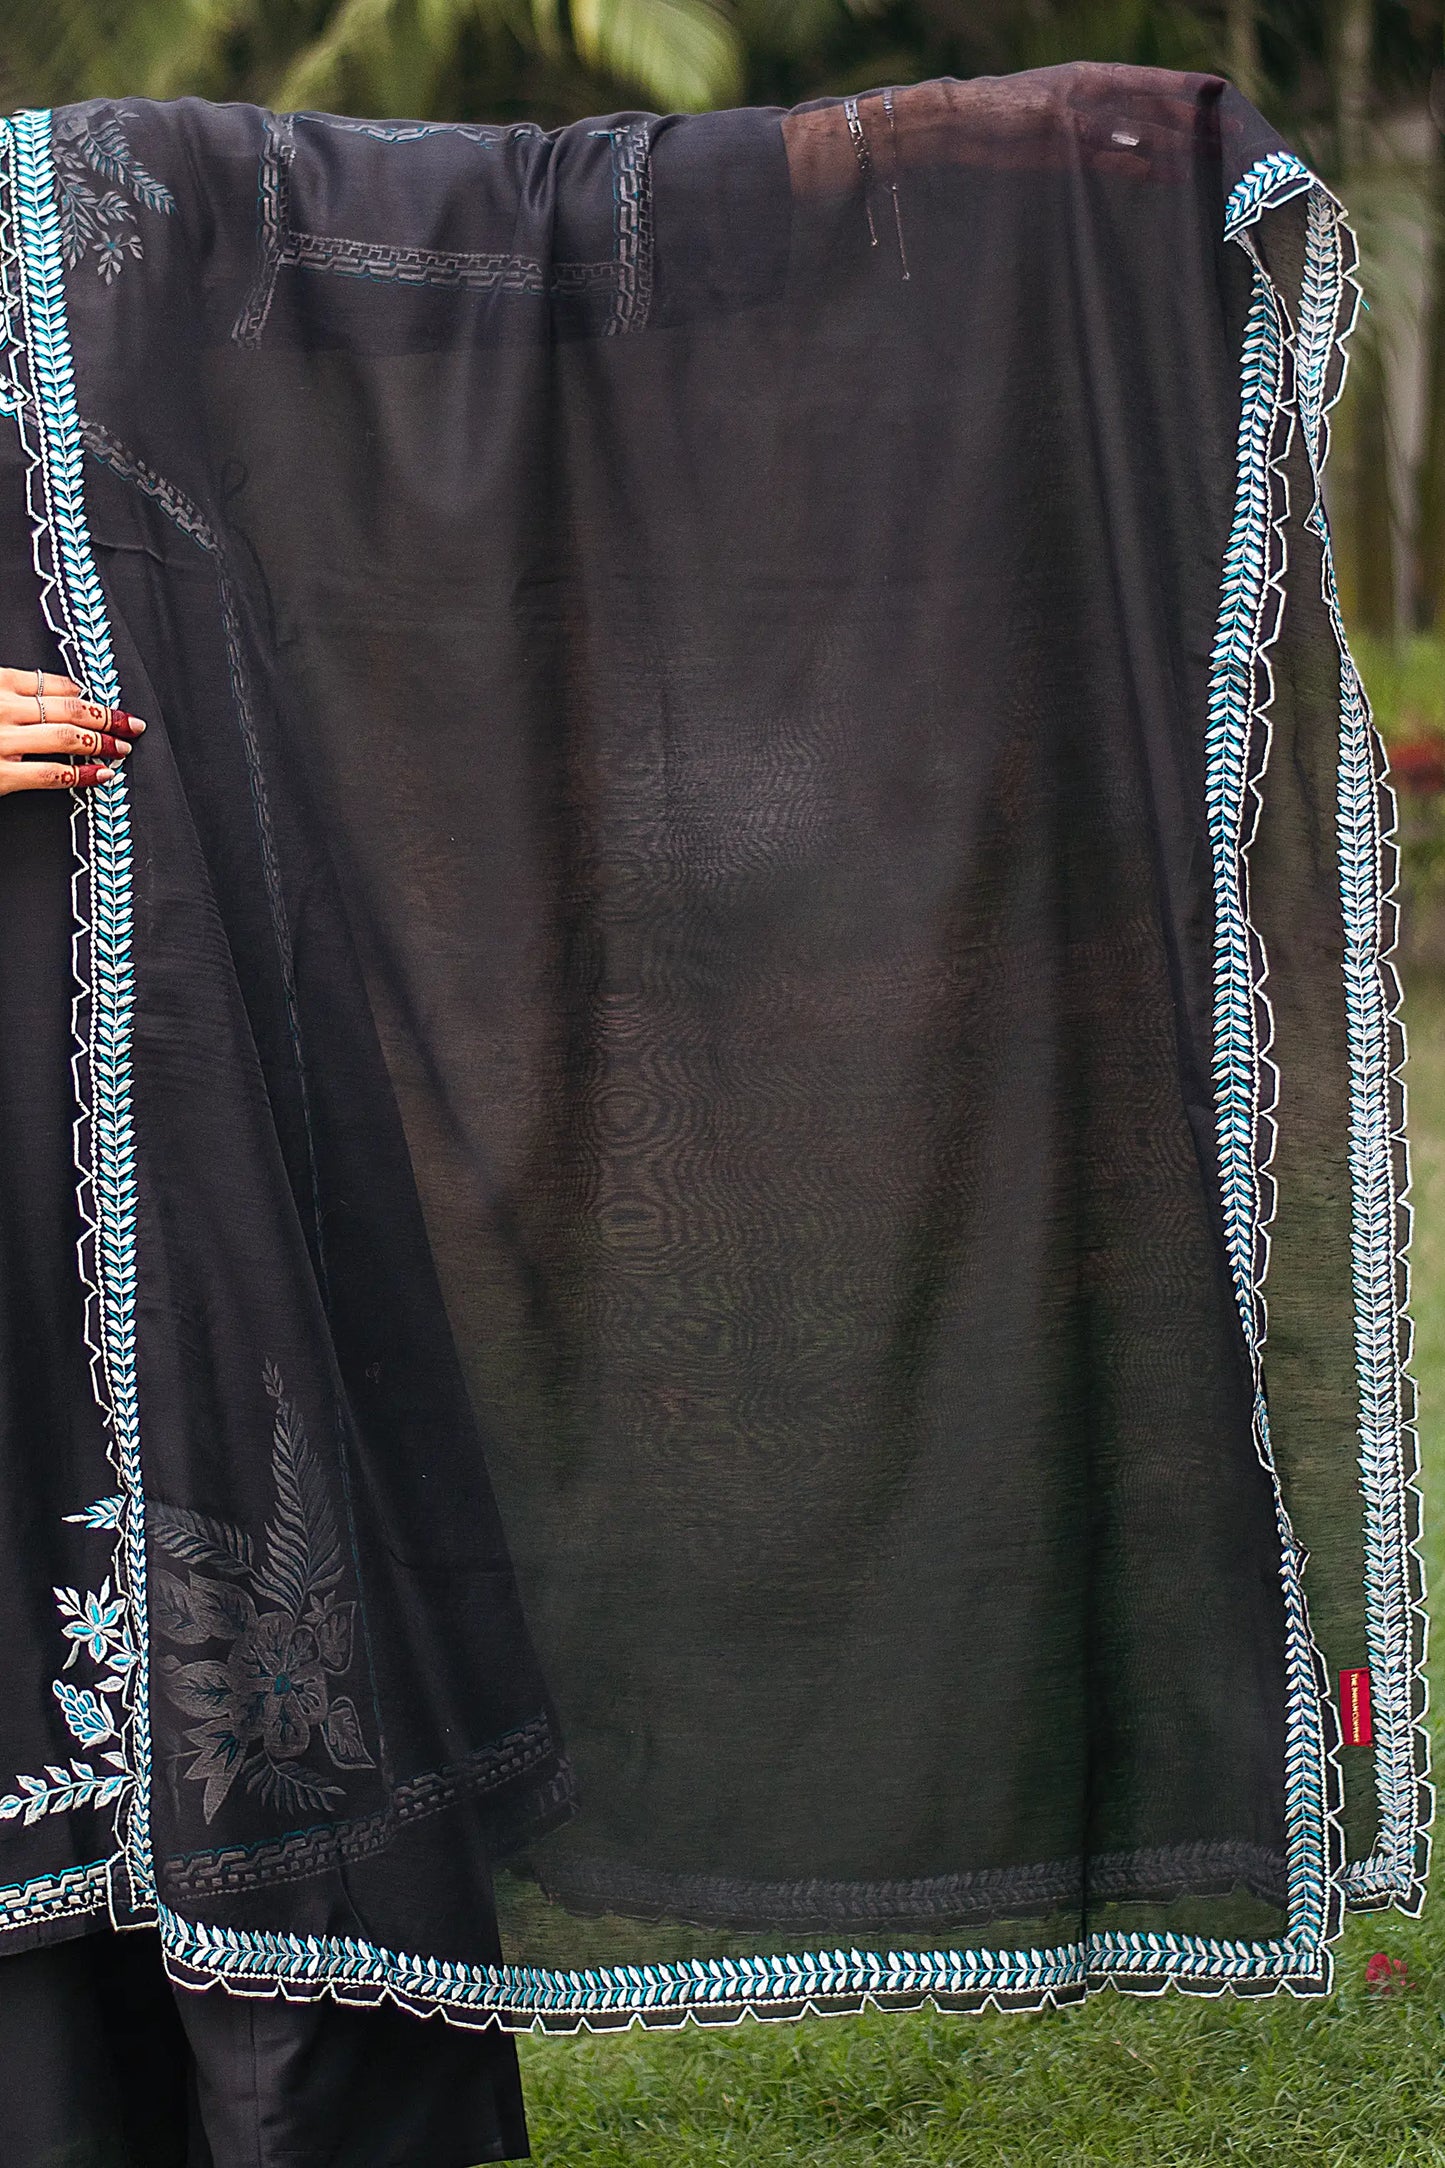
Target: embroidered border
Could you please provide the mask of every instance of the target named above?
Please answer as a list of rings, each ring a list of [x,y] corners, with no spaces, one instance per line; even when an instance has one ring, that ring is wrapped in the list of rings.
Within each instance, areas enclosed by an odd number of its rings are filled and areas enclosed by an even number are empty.
[[[122,772],[109,785],[73,794],[74,904],[76,1145],[81,1223],[80,1265],[92,1378],[123,1503],[117,1516],[113,1579],[136,1633],[136,1661],[128,1671],[119,1751],[132,1778],[115,1805],[115,1851],[108,1865],[108,1897],[117,1922],[152,1916],[154,1897],[148,1811],[148,1781],[151,1755],[146,1642],[146,1570],[134,1337],[136,1199],[130,1080],[133,991],[131,948],[131,847],[126,779]],[[90,546],[64,291],[62,250],[48,112],[28,110],[4,124],[1,187],[13,225],[13,250],[0,248],[0,279],[14,277],[22,339],[10,349],[41,603],[72,675],[94,701],[114,707],[120,699],[104,601]]]
[[[559,262],[547,276],[540,259],[503,253],[449,252],[300,231],[289,234],[276,259],[276,265],[396,284],[513,296],[566,295],[616,287],[619,277],[618,266],[611,260]]]
[[[1320,185],[1311,170],[1291,151],[1279,151],[1267,155],[1256,162],[1234,187],[1226,205],[1224,221],[1224,239],[1236,240],[1267,211],[1277,209],[1294,197]]]
[[[449,252],[300,231],[289,235],[278,262],[316,271],[397,283],[521,295],[540,295],[547,290],[541,259],[503,253]]]
[[[1390,960],[1395,930],[1395,803],[1369,705],[1348,645],[1339,602],[1324,497],[1330,411],[1344,388],[1347,342],[1360,304],[1353,240],[1337,202],[1320,186],[1310,194],[1297,340],[1300,413],[1314,481],[1314,500],[1305,523],[1321,542],[1323,588],[1340,654],[1340,735],[1337,812],[1350,1077],[1350,1158],[1361,1481],[1365,1512],[1366,1637],[1372,1689],[1379,1826],[1373,1853],[1346,1868],[1346,1896],[1361,1909],[1391,1903],[1412,1914],[1423,1904],[1429,1848],[1429,1742],[1425,1724],[1425,1618],[1418,1542],[1421,1507],[1405,1308],[1408,1291],[1408,1164],[1402,1070],[1406,1052],[1398,977]]]
[[[1277,153],[1258,163],[1233,191],[1225,231],[1235,239],[1265,211],[1308,191],[1299,322],[1294,329],[1298,409],[1315,488],[1305,523],[1321,543],[1323,589],[1340,653],[1340,739],[1337,810],[1350,1085],[1350,1163],[1356,1352],[1365,1561],[1365,1628],[1376,1714],[1374,1764],[1380,1826],[1372,1854],[1344,1869],[1345,1895],[1357,1909],[1389,1904],[1417,1913],[1424,1898],[1431,1814],[1423,1578],[1418,1547],[1421,1505],[1408,1352],[1408,1155],[1402,1070],[1406,1052],[1400,989],[1391,959],[1396,926],[1394,804],[1383,754],[1342,623],[1324,497],[1330,411],[1344,388],[1347,343],[1359,305],[1354,242],[1338,203],[1293,154]]]
[[[780,1957],[693,1960],[560,1973],[509,1965],[475,1967],[387,1951],[350,1937],[306,1937],[214,1928],[182,1919],[162,1905],[159,1919],[168,1967],[180,1984],[201,1990],[225,1981],[232,1991],[374,2002],[382,1994],[420,2015],[440,2013],[461,2024],[499,2021],[508,2029],[558,2030],[605,2029],[633,2022],[679,2025],[691,2018],[714,2023],[852,2013],[867,2007],[1030,2008],[1078,2000],[1090,1989],[1107,1985],[1152,1994],[1171,1983],[1184,1991],[1218,1995],[1233,1979],[1247,1980],[1259,1991],[1324,1992],[1329,1970],[1301,1970],[1301,1952],[1289,1942],[1213,1941],[1177,1934],[1107,1935],[1045,1948],[906,1952],[835,1950]]]
[[[264,117],[264,137],[258,173],[258,218],[260,259],[255,279],[230,334],[233,342],[246,347],[258,346],[267,320],[289,228],[290,167],[295,152],[294,130],[289,116],[267,113]]]
[[[614,183],[617,291],[606,335],[624,335],[645,329],[651,312],[653,289],[653,212],[649,122],[640,119],[610,132],[614,163]]]
[[[481,1799],[504,1786],[510,1787],[557,1751],[548,1719],[540,1716],[459,1762],[395,1785],[386,1808],[343,1823],[329,1823],[244,1848],[232,1847],[161,1861],[159,1879],[166,1898],[178,1902],[305,1878],[383,1850],[403,1827],[430,1817],[468,1796]],[[569,1768],[564,1768],[541,1789],[542,1812],[562,1808],[573,1798],[574,1782]]]
[[[1286,1903],[1285,1859],[1280,1853],[1234,1840],[1202,1840],[1175,1845],[1093,1854],[1021,1866],[894,1881],[760,1880],[656,1870],[604,1859],[567,1859],[564,1865],[538,1864],[543,1894],[571,1911],[683,1922],[705,1928],[770,1933],[787,1924],[819,1933],[861,1928],[892,1935],[930,1921],[945,1925],[1023,1916],[1037,1917],[1088,1903],[1167,1901],[1181,1895],[1242,1889],[1283,1909]]]
[[[1268,654],[1283,620],[1288,495],[1283,468],[1293,429],[1289,353],[1277,295],[1246,241],[1255,279],[1242,345],[1236,509],[1224,561],[1220,614],[1213,651],[1206,727],[1205,796],[1214,867],[1215,941],[1214,1083],[1223,1221],[1242,1331],[1253,1375],[1255,1449],[1271,1480],[1280,1542],[1287,1653],[1285,1812],[1291,1888],[1291,1935],[1326,1942],[1337,1928],[1338,1780],[1322,1664],[1310,1634],[1302,1582],[1303,1559],[1294,1539],[1273,1458],[1263,1377],[1263,1350],[1267,1327],[1264,1287],[1268,1267],[1277,1072],[1269,1056],[1273,1028],[1265,986],[1268,962],[1250,914],[1249,851],[1257,828],[1270,736],[1268,713],[1274,690]],[[1293,193],[1295,175],[1287,172],[1281,186]]]
[[[17,1884],[0,1886],[0,1934],[59,1919],[102,1913],[107,1909],[110,1878],[109,1861],[103,1859]],[[23,382],[24,344],[18,285],[18,264],[11,206],[13,187],[13,149],[9,125],[0,121],[0,413],[19,418],[30,397]],[[22,451],[28,443],[22,432]]]
[[[278,274],[285,267],[410,286],[513,296],[583,297],[600,290],[615,292],[609,330],[640,328],[651,302],[651,190],[646,125],[638,122],[613,132],[618,241],[617,259],[555,263],[548,274],[540,258],[501,252],[444,251],[299,230],[291,225],[291,169],[296,150],[296,122],[321,124],[386,141],[409,141],[437,133],[457,135],[490,148],[514,135],[529,136],[542,133],[529,125],[493,130],[464,124],[395,124],[354,122],[341,116],[267,114],[258,183],[259,267],[231,333],[232,342],[251,348],[259,344],[269,315]]]
[[[446,122],[384,122],[303,110],[290,115],[291,119],[359,135],[383,142],[402,143],[439,135],[457,137],[488,147],[499,146],[516,137],[529,138],[545,134],[537,123],[527,122],[500,124]]]
[[[8,124],[0,120],[0,415],[16,416],[20,409],[23,334],[19,320],[16,256],[9,202],[11,192]]]
[[[48,1923],[59,1919],[103,1915],[107,1911],[110,1874],[108,1861],[98,1861],[37,1878],[25,1884],[0,1888],[0,1932]]]

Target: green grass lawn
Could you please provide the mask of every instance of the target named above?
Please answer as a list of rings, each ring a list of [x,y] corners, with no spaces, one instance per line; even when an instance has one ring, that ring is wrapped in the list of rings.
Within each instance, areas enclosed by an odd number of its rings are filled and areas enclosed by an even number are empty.
[[[1445,2168],[1445,1906],[1416,1924],[1390,1912],[1353,1920],[1337,1952],[1339,1989],[1328,2001],[1241,2003],[1170,1996],[1151,2003],[1107,1992],[1078,2009],[1026,2017],[866,2017],[730,2030],[523,2043],[524,2074],[538,2168],[870,2168],[1072,2168],[1089,2162],[1141,2168],[1197,2168],[1216,2163],[1307,2168]],[[1424,1415],[1422,1434],[1436,1527],[1431,1563],[1440,1575],[1445,1507],[1445,1287],[1445,986],[1418,986],[1410,999],[1416,1358]],[[1365,1962],[1378,1949],[1406,1960],[1414,1991],[1382,1998],[1365,1992]]]

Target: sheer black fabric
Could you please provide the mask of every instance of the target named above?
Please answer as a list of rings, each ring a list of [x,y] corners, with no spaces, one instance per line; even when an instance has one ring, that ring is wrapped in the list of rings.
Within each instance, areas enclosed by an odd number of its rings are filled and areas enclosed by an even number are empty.
[[[150,722],[112,814],[79,831],[81,1255],[100,1259],[76,1291],[70,1020],[57,994],[71,867],[55,806],[16,809],[4,877],[43,935],[4,1002],[38,1018],[0,1075],[38,1149],[20,1168],[2,1330],[36,1340],[10,1372],[5,1527],[27,1607],[4,1752],[17,1770],[70,1761],[54,1652],[91,1645],[118,1668],[118,1863],[86,1884],[125,1916],[156,1919],[177,1976],[560,2023],[1076,1993],[1087,1982],[1319,1986],[1340,1894],[1335,1670],[1393,1662],[1397,1896],[1419,1840],[1407,1528],[1372,1585],[1358,1469],[1346,911],[1330,800],[1348,716],[1311,499],[1308,272],[1324,201],[1259,118],[1213,78],[1085,67],[766,112],[483,129],[137,102],[79,107],[12,132],[16,352],[5,593],[25,597],[6,659],[61,662]],[[1290,1142],[1269,1190],[1263,949],[1260,924],[1318,928],[1288,965],[1279,1130],[1329,1143],[1325,1162]],[[105,1861],[92,1809],[44,1810],[13,1830],[15,1886]],[[1332,1558],[1326,1662],[1309,1642],[1290,1512],[1296,1478],[1304,1544]],[[82,1344],[122,1349],[129,1319],[137,1385],[102,1435]],[[84,1626],[111,1529],[136,1656]],[[1285,1344],[1262,1390],[1264,1227],[1278,1210]],[[1264,653],[1275,644],[1300,754],[1274,784]],[[1376,1844],[1384,1766],[1356,1745],[1350,1843]],[[119,1093],[134,1144],[114,1141],[107,1030],[129,999]],[[81,1900],[9,1923],[17,1942],[85,1924]],[[1400,1348],[1393,1246],[1378,1303]],[[1241,870],[1266,770],[1255,889]],[[1335,293],[1320,368],[1337,384]]]

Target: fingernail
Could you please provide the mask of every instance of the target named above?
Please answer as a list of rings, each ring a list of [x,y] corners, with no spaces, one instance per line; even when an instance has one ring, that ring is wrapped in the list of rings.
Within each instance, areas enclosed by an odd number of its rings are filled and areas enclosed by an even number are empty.
[[[132,748],[129,742],[108,736],[103,736],[100,749],[107,757],[124,758]]]
[[[95,763],[86,763],[78,765],[75,772],[77,785],[83,786],[107,782],[114,779],[114,771]]]
[[[122,728],[132,734],[139,734],[147,728],[145,721],[124,711],[114,711],[114,720],[116,728]]]

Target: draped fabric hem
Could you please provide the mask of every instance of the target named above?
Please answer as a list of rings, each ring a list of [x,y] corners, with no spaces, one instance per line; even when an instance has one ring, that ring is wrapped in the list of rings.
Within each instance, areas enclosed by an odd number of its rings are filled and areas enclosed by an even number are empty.
[[[0,1946],[7,1952],[58,1938],[57,1931],[63,1927],[77,1936],[109,1923],[110,1861],[98,1860],[0,1888]]]
[[[1357,246],[1336,200],[1316,183],[1307,204],[1305,263],[1298,335],[1299,406],[1316,490],[1307,523],[1321,544],[1323,592],[1339,648],[1341,725],[1338,782],[1339,864],[1346,947],[1344,972],[1350,1075],[1350,1156],[1361,1482],[1365,1522],[1366,1635],[1372,1684],[1379,1833],[1371,1854],[1345,1868],[1346,1900],[1355,1910],[1394,1906],[1417,1915],[1425,1898],[1433,1807],[1428,1730],[1427,1621],[1420,1540],[1423,1507],[1410,1359],[1409,1273],[1410,1191],[1404,1071],[1408,1051],[1397,970],[1399,871],[1396,804],[1383,749],[1345,632],[1323,499],[1331,412],[1344,390],[1349,340],[1361,306]]]
[[[1349,1072],[1351,1217],[1360,1472],[1365,1554],[1365,1634],[1369,1659],[1378,1835],[1368,1856],[1346,1862],[1341,1879],[1349,1909],[1420,1911],[1426,1894],[1434,1797],[1429,1778],[1427,1635],[1421,1536],[1423,1504],[1409,1356],[1409,1169],[1404,1072],[1407,1050],[1398,972],[1399,876],[1396,804],[1385,755],[1343,625],[1324,495],[1332,410],[1344,392],[1350,339],[1362,304],[1356,244],[1339,202],[1293,154],[1274,153],[1258,162],[1231,193],[1224,231],[1253,257],[1257,290],[1268,288],[1294,368],[1294,398],[1314,490],[1304,524],[1320,543],[1323,593],[1339,651],[1340,717],[1337,807],[1339,881],[1345,944],[1343,975]],[[1247,235],[1265,213],[1306,194],[1304,263],[1297,324]]]
[[[1320,1940],[1303,1933],[1266,1941],[1216,1939],[1171,1933],[1104,1933],[1044,1948],[905,1951],[833,1950],[774,1957],[684,1960],[564,1972],[509,1965],[474,1967],[383,1950],[353,1938],[254,1933],[201,1926],[161,1908],[160,1927],[167,1970],[180,1988],[302,2000],[325,1995],[343,2003],[369,2004],[387,1999],[416,2016],[441,2015],[455,2024],[542,2032],[737,2024],[748,2017],[772,2021],[927,2007],[960,2014],[1063,2006],[1105,1986],[1148,1996],[1166,1992],[1319,1995],[1331,1986],[1331,1955]]]
[[[607,1859],[571,1858],[562,1869],[549,1863],[540,1878],[545,1895],[575,1914],[682,1922],[700,1928],[776,1932],[783,1926],[823,1935],[845,1925],[888,1936],[988,1921],[1130,1901],[1163,1902],[1186,1895],[1243,1892],[1284,1909],[1287,1901],[1285,1860],[1277,1850],[1233,1840],[1195,1841],[907,1880],[845,1881],[821,1877],[767,1880],[643,1868]]]

